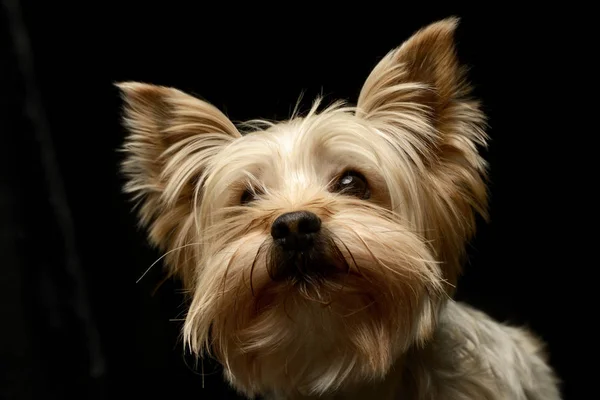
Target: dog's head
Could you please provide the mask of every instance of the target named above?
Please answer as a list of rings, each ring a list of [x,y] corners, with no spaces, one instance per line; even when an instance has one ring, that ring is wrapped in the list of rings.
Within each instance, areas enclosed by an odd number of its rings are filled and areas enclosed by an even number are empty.
[[[465,74],[455,54],[454,35],[457,19],[449,19],[427,26],[381,60],[364,83],[355,108],[338,104],[320,109],[318,100],[306,115],[295,115],[284,123],[256,123],[244,134],[216,107],[173,88],[130,82],[118,84],[125,100],[125,124],[130,133],[125,148],[124,172],[129,179],[126,188],[139,202],[139,214],[152,242],[165,252],[170,271],[181,278],[189,290],[191,302],[184,326],[184,339],[195,354],[208,350],[221,362],[232,385],[250,396],[267,390],[321,393],[354,382],[384,376],[396,358],[411,346],[422,344],[431,335],[439,308],[454,290],[466,243],[474,231],[476,214],[486,212],[485,164],[476,147],[485,144],[484,117],[476,101],[470,99]]]

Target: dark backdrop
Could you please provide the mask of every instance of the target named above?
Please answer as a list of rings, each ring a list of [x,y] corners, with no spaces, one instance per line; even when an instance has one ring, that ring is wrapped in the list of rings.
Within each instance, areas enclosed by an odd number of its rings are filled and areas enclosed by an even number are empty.
[[[491,164],[492,219],[471,246],[471,257],[457,295],[500,319],[528,325],[548,343],[552,362],[565,382],[566,398],[573,398],[577,365],[567,363],[567,328],[577,316],[567,309],[564,268],[569,250],[556,228],[558,220],[550,210],[559,208],[554,183],[559,173],[554,158],[561,145],[549,139],[566,126],[552,101],[557,89],[548,86],[548,77],[555,73],[550,38],[562,36],[560,19],[525,16],[523,10],[427,8],[420,10],[399,6],[342,3],[333,9],[297,3],[249,10],[231,4],[217,10],[213,4],[180,6],[163,2],[160,6],[91,4],[65,7],[49,2],[5,0],[1,23],[2,107],[0,155],[0,222],[2,261],[2,329],[8,338],[1,341],[2,394],[9,398],[79,399],[155,398],[191,395],[196,398],[235,398],[222,382],[218,367],[205,360],[203,381],[192,359],[184,357],[178,334],[183,306],[177,283],[168,281],[155,291],[163,276],[159,264],[138,285],[134,282],[160,254],[148,247],[120,187],[117,150],[125,135],[119,124],[119,99],[113,81],[138,80],[177,87],[204,97],[237,121],[258,117],[286,118],[302,90],[307,101],[319,93],[354,100],[364,79],[380,57],[423,25],[453,14],[463,18],[458,31],[458,48],[461,59],[472,67],[470,76],[490,118],[492,145],[487,156]]]

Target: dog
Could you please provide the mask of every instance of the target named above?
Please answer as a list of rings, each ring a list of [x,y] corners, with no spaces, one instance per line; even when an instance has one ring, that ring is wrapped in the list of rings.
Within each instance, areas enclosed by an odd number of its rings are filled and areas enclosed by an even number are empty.
[[[164,253],[169,274],[181,280],[190,296],[182,334],[186,349],[199,357],[213,357],[222,364],[226,380],[246,398],[289,399],[427,399],[560,400],[560,382],[549,362],[544,343],[529,330],[499,322],[468,305],[453,299],[467,244],[475,234],[478,217],[488,218],[488,166],[480,151],[488,145],[487,120],[457,56],[455,33],[460,19],[451,17],[426,25],[380,60],[366,79],[354,106],[340,101],[325,106],[319,97],[305,115],[295,111],[288,120],[277,122],[259,120],[237,125],[212,104],[174,88],[138,82],[117,82],[123,102],[123,126],[127,133],[123,146],[124,191],[135,204],[140,225],[147,231],[150,242]]]

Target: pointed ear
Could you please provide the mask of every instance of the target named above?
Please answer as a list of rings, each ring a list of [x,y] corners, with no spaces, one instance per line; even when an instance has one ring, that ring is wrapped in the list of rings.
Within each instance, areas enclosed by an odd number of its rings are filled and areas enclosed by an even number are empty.
[[[201,183],[201,177],[216,154],[225,146],[241,136],[232,122],[214,106],[176,89],[136,82],[123,82],[116,84],[124,101],[123,122],[128,134],[122,150],[126,154],[121,168],[127,180],[124,188],[138,203],[138,213],[141,225],[147,228],[151,242],[165,251],[184,244],[192,226],[190,220],[195,199],[195,193]]]
[[[372,71],[364,84],[359,96],[358,104],[359,112],[365,117],[375,119],[391,112],[402,112],[418,106],[421,111],[426,111],[435,123],[442,123],[452,111],[453,102],[463,100],[471,91],[465,80],[466,69],[460,65],[456,54],[454,38],[459,19],[453,17],[433,23],[418,31],[400,46],[387,54]]]
[[[435,243],[438,256],[445,262],[448,280],[453,283],[459,270],[465,242],[475,231],[475,214],[487,215],[486,163],[479,153],[477,146],[486,146],[485,117],[477,101],[470,98],[471,89],[466,79],[466,70],[460,63],[456,53],[454,36],[459,19],[449,18],[434,23],[418,31],[400,46],[389,53],[377,64],[365,82],[357,103],[357,116],[367,119],[381,132],[386,135],[397,151],[403,151],[420,172],[419,181],[424,185],[422,198],[429,198],[421,205],[428,208],[422,211],[425,220],[423,229],[432,233],[431,242]]]

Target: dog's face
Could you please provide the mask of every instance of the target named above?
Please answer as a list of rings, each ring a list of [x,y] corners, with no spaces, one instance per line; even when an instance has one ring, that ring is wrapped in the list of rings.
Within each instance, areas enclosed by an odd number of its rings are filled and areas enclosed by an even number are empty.
[[[454,289],[465,244],[475,229],[475,212],[486,213],[485,164],[477,152],[477,145],[484,145],[483,116],[476,103],[468,98],[469,91],[454,52],[453,35],[457,20],[448,19],[426,27],[380,61],[365,83],[355,108],[336,105],[320,110],[318,101],[306,116],[295,115],[286,122],[254,124],[243,136],[227,117],[210,104],[174,89],[132,82],[119,84],[126,102],[125,121],[130,133],[125,149],[124,170],[129,180],[126,189],[138,199],[141,223],[148,228],[151,241],[167,253],[166,262],[189,290],[191,302],[184,326],[184,339],[195,354],[208,349],[223,365],[231,383],[249,396],[268,390],[283,392],[322,393],[346,384],[384,377],[393,362],[408,348],[426,341],[434,329],[437,311]]]

